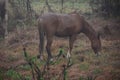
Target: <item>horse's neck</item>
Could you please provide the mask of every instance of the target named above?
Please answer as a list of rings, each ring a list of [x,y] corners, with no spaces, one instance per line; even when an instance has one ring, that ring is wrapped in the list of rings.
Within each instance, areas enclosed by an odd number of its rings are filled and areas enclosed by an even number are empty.
[[[85,24],[83,28],[83,31],[82,32],[92,41],[90,42],[95,42],[93,41],[97,39],[97,34],[95,30],[86,22],[85,23]]]

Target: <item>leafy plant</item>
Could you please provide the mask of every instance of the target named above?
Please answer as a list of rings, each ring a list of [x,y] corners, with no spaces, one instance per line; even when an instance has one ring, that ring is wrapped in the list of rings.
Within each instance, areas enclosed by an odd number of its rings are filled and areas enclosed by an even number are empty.
[[[36,65],[35,61],[38,59],[35,57],[30,57],[26,51],[26,48],[23,48],[24,54],[24,56],[26,60],[32,71],[32,78],[35,79],[35,72],[37,74],[36,78],[38,79],[36,80],[43,80],[43,74],[41,70],[39,69],[38,65]]]
[[[32,78],[35,79],[36,76],[37,79],[38,80],[44,80],[44,78],[46,75],[48,76],[46,77],[50,76],[46,74],[50,73],[49,72],[49,66],[52,65],[59,64],[61,62],[61,57],[60,59],[61,56],[64,56],[64,57],[62,57],[63,58],[65,58],[65,53],[64,55],[64,50],[62,49],[60,49],[59,54],[56,56],[57,58],[55,62],[51,61],[53,62],[47,60],[45,63],[46,64],[42,64],[45,62],[40,61],[40,64],[42,67],[42,71],[39,67],[39,64],[38,64],[35,62],[39,60],[35,57],[32,57],[27,54],[29,53],[27,53],[25,48],[22,50],[24,51],[24,55],[25,59],[30,67],[32,71]],[[63,80],[67,80],[67,71],[73,64],[71,61],[71,59],[68,59],[67,62],[68,63],[63,65],[63,70],[61,74],[63,76]],[[52,77],[51,77],[49,78],[56,79]],[[34,75],[36,74],[37,76]]]

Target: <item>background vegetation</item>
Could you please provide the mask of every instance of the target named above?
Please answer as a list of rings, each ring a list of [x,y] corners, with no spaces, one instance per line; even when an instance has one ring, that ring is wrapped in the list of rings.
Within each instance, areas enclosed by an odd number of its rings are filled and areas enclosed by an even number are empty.
[[[27,25],[27,22],[31,21],[35,18],[39,16],[36,15],[40,15],[45,12],[49,12],[51,11],[64,13],[68,13],[76,10],[80,12],[80,13],[86,15],[84,14],[91,16],[89,15],[94,15],[96,14],[100,16],[107,17],[117,17],[115,16],[119,17],[120,15],[120,11],[119,9],[120,5],[120,1],[118,0],[68,0],[70,1],[66,0],[9,0],[9,5],[8,10],[9,18],[8,23],[9,21],[9,26],[12,25],[12,26],[15,25],[19,25],[23,22],[25,22]],[[10,29],[12,28],[7,28]]]

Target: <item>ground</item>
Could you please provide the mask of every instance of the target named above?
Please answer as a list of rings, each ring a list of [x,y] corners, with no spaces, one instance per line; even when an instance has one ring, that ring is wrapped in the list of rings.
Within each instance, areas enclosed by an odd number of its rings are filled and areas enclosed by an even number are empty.
[[[91,48],[89,39],[83,34],[80,34],[77,38],[76,43],[75,41],[74,47],[72,53],[72,60],[73,64],[67,71],[67,79],[70,80],[89,80],[86,78],[92,78],[92,80],[120,80],[120,38],[118,33],[120,29],[119,26],[120,24],[116,21],[118,20],[106,20],[102,18],[97,18],[93,19],[89,19],[88,22],[91,23],[91,24],[95,30],[101,33],[102,50],[100,56],[96,57]],[[26,47],[28,54],[32,56],[37,56],[39,52],[38,47],[39,40],[38,35],[37,27],[32,27],[24,29],[19,29],[19,31],[16,30],[10,33],[9,34],[7,40],[8,42],[9,43],[3,46],[3,42],[0,43],[0,80],[17,80],[17,78],[12,77],[14,76],[9,76],[9,71],[12,69],[16,69],[14,70],[25,76],[29,76],[29,78],[31,74],[30,69],[28,65],[25,65],[26,63],[23,53],[23,47]],[[52,53],[55,57],[56,54],[58,54],[59,47],[62,45],[65,53],[67,52],[68,46],[68,39],[66,38],[55,38],[55,39],[52,46]],[[50,68],[50,73],[48,73],[49,75],[51,74],[56,76],[60,74],[63,68],[61,66],[66,64],[65,62],[67,61],[62,60],[61,62],[56,65],[51,65]],[[59,80],[54,77],[54,79],[52,77],[51,80],[57,80]],[[63,79],[61,78],[58,79],[61,80]],[[45,52],[44,52],[45,54],[47,53]],[[114,30],[115,28],[115,32]]]

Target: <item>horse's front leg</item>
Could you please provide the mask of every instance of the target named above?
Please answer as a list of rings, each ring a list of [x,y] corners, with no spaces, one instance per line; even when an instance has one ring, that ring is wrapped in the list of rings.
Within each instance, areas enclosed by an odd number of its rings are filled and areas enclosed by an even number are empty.
[[[51,46],[53,41],[53,37],[47,37],[47,42],[46,49],[48,56],[48,60],[51,60],[52,56],[51,51]]]
[[[71,57],[71,53],[73,48],[74,41],[76,40],[76,36],[78,35],[73,35],[69,37],[69,49],[67,53],[67,58],[70,58]]]

